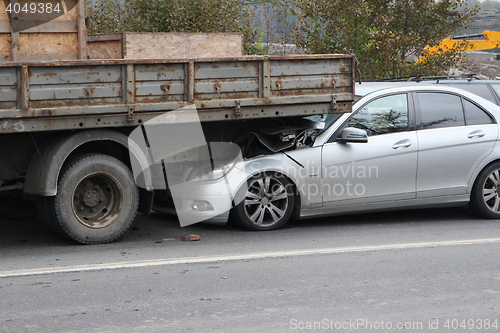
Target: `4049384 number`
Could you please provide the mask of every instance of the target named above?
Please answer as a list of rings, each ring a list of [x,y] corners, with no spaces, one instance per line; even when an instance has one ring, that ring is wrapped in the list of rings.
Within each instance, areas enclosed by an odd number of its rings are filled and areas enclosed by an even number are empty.
[[[43,14],[60,13],[61,11],[59,2],[55,6],[51,3],[42,3],[28,2],[23,5],[16,3],[9,3],[6,9],[7,12],[12,14],[27,13],[35,14],[36,13]]]

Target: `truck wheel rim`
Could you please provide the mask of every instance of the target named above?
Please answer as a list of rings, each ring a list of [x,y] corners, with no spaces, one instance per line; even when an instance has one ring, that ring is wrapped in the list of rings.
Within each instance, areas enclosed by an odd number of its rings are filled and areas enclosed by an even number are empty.
[[[91,228],[103,228],[113,223],[120,214],[122,206],[123,191],[116,179],[106,174],[93,174],[81,180],[74,190],[72,205],[73,211],[78,220],[84,225]]]
[[[483,193],[483,199],[487,207],[492,211],[496,213],[500,213],[500,170],[497,169],[490,173],[490,174],[485,180],[482,193]]]
[[[278,178],[267,176],[262,178],[256,179],[250,182],[246,194],[244,204],[245,213],[250,220],[257,225],[262,226],[270,226],[279,222],[286,213],[288,206],[288,195],[286,187]]]

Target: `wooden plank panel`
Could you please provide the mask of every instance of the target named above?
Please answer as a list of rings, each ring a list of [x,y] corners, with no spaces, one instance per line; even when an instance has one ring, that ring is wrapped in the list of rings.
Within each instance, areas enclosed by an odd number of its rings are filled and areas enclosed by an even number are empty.
[[[11,30],[11,26],[10,21],[1,21],[0,19],[0,33],[9,33],[10,35]]]
[[[66,14],[60,16],[53,20],[56,21],[77,21],[78,19],[78,0],[64,0],[67,10]],[[58,0],[59,2],[62,0]]]
[[[41,21],[48,22],[53,20],[58,21],[77,21],[77,9],[76,7],[78,2],[75,0],[64,0],[65,7],[61,0],[18,0],[19,3],[22,9],[26,3],[27,4],[28,12],[21,10],[19,13],[20,21],[28,22],[31,21]],[[37,9],[36,12],[31,13],[28,7],[32,4],[35,4]],[[48,10],[51,5],[52,11]],[[58,8],[59,12],[55,11],[56,8]],[[43,13],[41,7],[43,4]],[[66,14],[64,9],[66,8]]]
[[[114,41],[118,40],[121,41],[122,39],[122,33],[111,33],[109,34],[104,34],[88,35],[87,38],[87,42],[91,43],[95,42],[106,41]]]
[[[37,26],[26,29],[22,28],[28,25],[26,22],[19,22],[19,28],[23,33],[44,32],[77,32],[77,21],[52,21],[50,22],[46,22],[42,24],[37,25]],[[0,21],[0,33],[10,33],[11,29],[10,22]]]
[[[124,33],[124,40],[125,48],[124,59],[148,59],[175,58],[216,57],[229,56],[234,57],[243,55],[242,34],[232,33],[217,34],[207,33]]]
[[[5,21],[9,22],[9,26],[10,24],[9,20],[10,22],[9,16],[6,10],[5,1],[0,1],[0,21]]]
[[[20,50],[20,36],[19,34],[17,24],[18,26],[18,14],[14,12],[12,12],[10,16],[11,22],[11,47],[12,51],[11,60],[13,61],[17,61],[19,60]],[[11,0],[10,3],[11,3],[13,7],[18,1],[16,0]]]
[[[77,27],[78,33],[78,39],[79,59],[82,60],[87,59],[87,33],[85,21],[86,17],[86,0],[78,0],[78,23]]]
[[[122,59],[122,44],[121,40],[109,40],[107,41],[95,41],[87,43],[87,53],[88,59]]]
[[[20,38],[20,55],[41,55],[45,54],[62,55],[71,55],[78,54],[78,33],[29,33],[31,34],[20,33],[19,40]]]
[[[0,34],[0,56],[4,57],[5,58],[0,58],[1,61],[9,61],[11,60],[12,52],[12,47],[11,42],[10,33],[6,34]],[[10,24],[9,22],[9,26],[10,28]]]
[[[51,22],[40,23],[35,26],[31,27],[33,24],[32,22],[19,22],[19,28],[22,33],[29,33],[52,32],[58,32],[65,33],[78,32],[77,27],[77,21],[49,21]]]
[[[43,55],[20,55],[19,57],[19,61],[26,62],[51,61],[65,61],[78,60],[78,54],[70,55],[47,54]]]

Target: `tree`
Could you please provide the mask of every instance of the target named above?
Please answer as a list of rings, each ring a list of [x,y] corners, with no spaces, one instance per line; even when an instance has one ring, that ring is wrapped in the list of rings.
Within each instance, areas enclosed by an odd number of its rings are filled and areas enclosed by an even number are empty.
[[[463,8],[460,12],[458,9],[466,4],[465,0],[443,0],[439,1],[425,0],[291,0],[297,21],[294,34],[296,43],[304,47],[311,53],[334,53],[353,52],[358,57],[361,71],[364,77],[374,79],[412,75],[422,75],[441,74],[448,68],[462,61],[460,54],[455,52],[441,53],[420,63],[408,62],[409,57],[420,57],[426,45],[436,45],[444,38],[467,24],[470,18],[477,12],[477,8]]]
[[[134,23],[136,23],[137,18],[132,15],[129,7],[130,2],[125,2],[118,0],[102,0],[94,2],[88,1],[87,4],[87,15],[89,23],[88,30],[88,34],[97,34],[121,32],[132,32],[139,31]]]

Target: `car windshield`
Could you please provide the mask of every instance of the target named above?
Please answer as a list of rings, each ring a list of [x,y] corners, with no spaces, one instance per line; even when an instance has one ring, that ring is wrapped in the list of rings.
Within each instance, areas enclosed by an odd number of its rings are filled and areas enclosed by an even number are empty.
[[[339,119],[339,118],[343,115],[339,113],[337,114],[326,114],[310,116],[303,117],[303,119],[305,119],[316,122],[322,124],[320,131],[321,134],[323,132]]]

